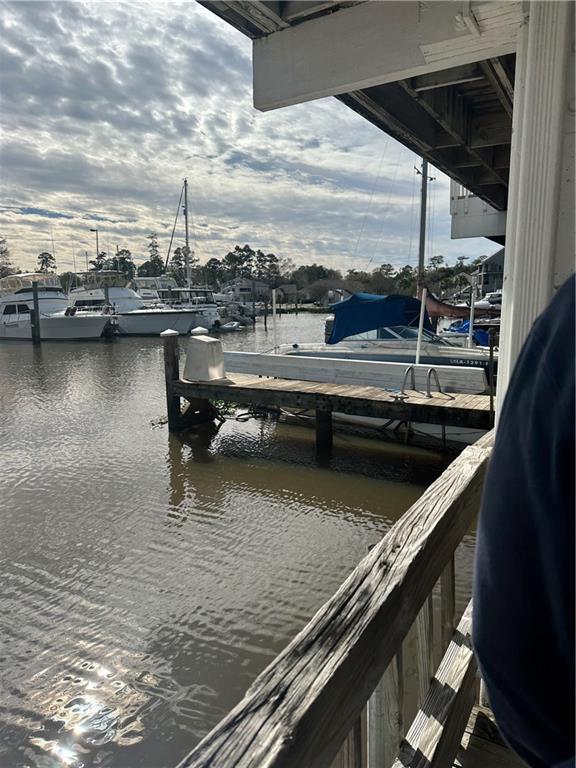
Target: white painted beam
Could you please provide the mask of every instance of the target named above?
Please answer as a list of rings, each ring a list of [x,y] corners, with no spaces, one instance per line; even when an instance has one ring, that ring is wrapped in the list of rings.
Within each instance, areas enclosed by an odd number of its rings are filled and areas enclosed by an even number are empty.
[[[368,2],[313,19],[254,41],[254,102],[257,109],[268,110],[331,95],[336,95],[467,64],[514,52],[516,48],[517,33],[524,17],[522,1],[472,2],[471,7],[480,35],[472,34],[461,16],[462,4],[448,0],[433,2],[419,2],[415,0],[385,0],[381,2]]]
[[[530,20],[521,33],[516,65],[509,199],[506,234],[506,249],[497,397],[501,406],[517,356],[535,319],[546,307],[555,291],[574,270],[574,3],[552,1],[530,3]]]

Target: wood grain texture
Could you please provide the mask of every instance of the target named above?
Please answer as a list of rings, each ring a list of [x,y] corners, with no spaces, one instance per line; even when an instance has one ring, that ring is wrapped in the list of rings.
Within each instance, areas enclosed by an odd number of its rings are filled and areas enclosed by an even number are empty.
[[[453,555],[443,572],[441,578],[441,627],[442,651],[444,652],[448,646],[454,630],[455,614],[455,560]]]
[[[254,682],[243,699],[180,764],[181,768],[307,768],[328,768],[397,651],[422,606],[478,511],[485,469],[491,449],[491,435],[466,449],[425,492],[371,551],[299,634]]]
[[[188,399],[215,399],[242,405],[278,407],[282,406],[309,410],[330,410],[334,412],[412,422],[427,423],[489,430],[494,420],[489,407],[490,398],[486,395],[451,395],[436,394],[429,399],[420,392],[411,391],[402,397],[375,387],[314,383],[295,380],[261,378],[244,374],[235,374],[223,382],[195,382],[175,381],[172,386],[173,392]]]
[[[367,768],[390,768],[397,754],[402,736],[403,688],[404,674],[402,652],[401,648],[392,662],[387,668],[369,700],[367,710]]]
[[[472,606],[470,601],[417,715],[405,739],[401,745],[398,759],[394,764],[394,768],[450,768],[458,751],[464,731],[474,702],[476,673],[477,667],[471,644]]]
[[[416,620],[417,636],[417,656],[418,672],[419,694],[419,705],[423,702],[428,690],[434,669],[433,650],[433,640],[434,636],[433,621],[433,605],[432,594],[430,594],[421,609]]]

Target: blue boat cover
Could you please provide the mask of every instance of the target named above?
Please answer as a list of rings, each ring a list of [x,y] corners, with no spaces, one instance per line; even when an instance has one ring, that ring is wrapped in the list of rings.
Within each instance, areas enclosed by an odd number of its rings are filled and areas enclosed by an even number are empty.
[[[473,338],[476,344],[483,346],[489,346],[490,342],[489,333],[481,329],[473,329]],[[448,332],[468,333],[470,324],[468,320],[462,320],[451,324],[447,331]]]
[[[355,293],[343,301],[333,305],[331,309],[334,314],[334,322],[328,344],[335,344],[347,337],[369,331],[391,326],[407,326],[418,327],[421,303],[418,299],[400,295],[392,295],[384,296],[365,293]],[[433,330],[426,310],[424,320],[424,328],[429,331]]]

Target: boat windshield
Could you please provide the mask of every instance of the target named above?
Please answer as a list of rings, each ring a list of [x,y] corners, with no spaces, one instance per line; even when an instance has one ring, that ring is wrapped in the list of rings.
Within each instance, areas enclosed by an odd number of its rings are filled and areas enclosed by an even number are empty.
[[[34,283],[38,283],[38,288],[40,292],[54,292],[63,293],[62,286],[58,277],[52,274],[32,273],[22,273],[24,274],[11,275],[0,279],[0,295],[4,295],[30,292]]]
[[[127,286],[128,280],[127,276],[122,272],[114,270],[94,270],[77,274],[78,287],[89,289],[97,289],[107,287],[116,287],[123,288]]]
[[[384,328],[379,328],[377,336],[378,340],[397,340],[401,339],[417,341],[418,337],[418,328],[411,326],[392,326]],[[440,344],[448,346],[452,346],[449,340],[445,339],[430,331],[422,329],[422,338],[426,343]]]

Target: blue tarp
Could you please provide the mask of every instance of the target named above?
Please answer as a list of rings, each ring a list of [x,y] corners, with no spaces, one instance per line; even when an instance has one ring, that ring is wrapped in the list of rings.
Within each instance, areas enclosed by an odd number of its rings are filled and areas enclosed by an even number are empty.
[[[476,344],[483,346],[489,346],[490,340],[489,333],[481,329],[473,329],[473,338]],[[459,321],[451,324],[447,331],[448,332],[468,333],[470,324],[468,319],[464,321]]]
[[[421,304],[419,300],[407,296],[399,295],[382,296],[365,293],[355,293],[343,301],[330,307],[334,314],[334,322],[328,344],[335,344],[347,337],[377,329],[392,326],[407,326],[418,327]],[[424,326],[426,330],[433,331],[427,312],[424,314]]]

